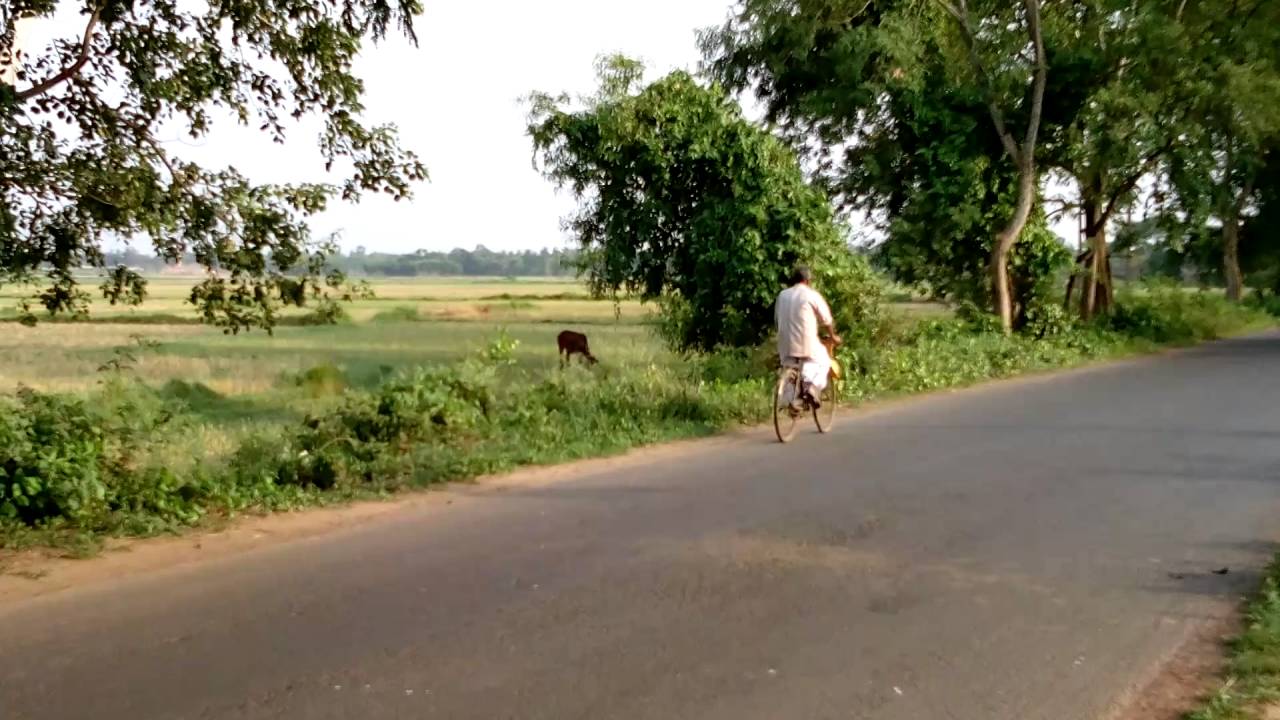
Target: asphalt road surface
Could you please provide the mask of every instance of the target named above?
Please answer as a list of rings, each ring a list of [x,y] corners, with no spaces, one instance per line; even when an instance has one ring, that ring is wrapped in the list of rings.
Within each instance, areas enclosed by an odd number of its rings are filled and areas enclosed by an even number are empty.
[[[818,718],[1067,720],[1103,717],[1215,611],[1256,583],[1280,524],[1280,337],[1272,335],[1048,379],[1002,384],[845,415],[832,436],[806,431],[786,447],[762,430],[556,483],[515,486],[449,507],[421,509],[323,538],[273,547],[189,570],[122,579],[107,587],[0,607],[0,718],[17,719],[328,718],[809,720]]]

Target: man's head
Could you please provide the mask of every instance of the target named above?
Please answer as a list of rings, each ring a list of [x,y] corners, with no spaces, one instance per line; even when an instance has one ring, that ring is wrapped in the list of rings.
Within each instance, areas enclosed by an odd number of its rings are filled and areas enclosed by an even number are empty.
[[[812,272],[810,268],[801,264],[793,270],[791,277],[791,285],[811,284],[812,279]]]

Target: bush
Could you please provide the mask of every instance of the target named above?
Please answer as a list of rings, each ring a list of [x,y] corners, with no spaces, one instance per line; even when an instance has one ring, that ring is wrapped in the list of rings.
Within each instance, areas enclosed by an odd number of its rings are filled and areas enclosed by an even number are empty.
[[[1273,293],[1264,293],[1259,291],[1249,296],[1247,306],[1274,317],[1280,318],[1280,295]]]
[[[1117,300],[1116,307],[1109,320],[1109,325],[1112,330],[1132,338],[1141,338],[1155,343],[1182,345],[1221,338],[1266,323],[1267,316],[1258,309],[1226,300],[1223,296],[1205,291],[1191,292],[1169,282],[1153,282],[1122,294]]]
[[[147,453],[172,419],[172,409],[153,392],[117,377],[109,379],[100,392],[86,399],[40,393],[26,388],[0,399],[0,518],[32,526],[64,521],[86,529],[106,529],[144,517],[149,521],[187,521],[197,516],[195,489],[159,464],[148,463]]]
[[[418,322],[422,320],[420,313],[416,307],[401,306],[397,306],[386,310],[380,311],[371,318],[371,322],[378,323],[409,322]]]
[[[411,450],[418,444],[437,444],[462,436],[488,420],[494,401],[499,369],[512,363],[516,343],[504,334],[473,357],[455,365],[417,368],[383,384],[376,392],[347,394],[339,407],[307,418],[300,429],[280,440],[286,451],[272,454],[255,445],[238,454],[235,473],[243,482],[272,482],[279,485],[331,489],[337,486],[374,486],[379,479],[394,480],[404,473]],[[274,456],[274,464],[263,458]]]
[[[333,364],[320,364],[304,371],[294,378],[293,384],[304,391],[309,397],[318,398],[340,395],[350,386],[350,382],[345,372]]]

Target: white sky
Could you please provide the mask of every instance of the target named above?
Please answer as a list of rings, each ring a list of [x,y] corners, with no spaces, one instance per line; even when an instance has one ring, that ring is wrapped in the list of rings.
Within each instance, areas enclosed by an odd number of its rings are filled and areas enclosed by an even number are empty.
[[[732,0],[503,0],[486,3],[425,0],[426,12],[417,22],[419,48],[398,39],[365,50],[356,71],[366,84],[367,119],[399,125],[402,145],[420,154],[432,178],[416,188],[413,200],[399,203],[370,195],[358,206],[340,203],[309,223],[317,236],[340,230],[342,247],[401,252],[422,248],[441,250],[478,245],[505,250],[565,246],[559,219],[573,210],[572,199],[555,189],[531,167],[532,147],[525,134],[526,110],[520,99],[535,90],[586,93],[594,89],[593,60],[600,54],[619,52],[645,60],[651,80],[676,67],[692,68],[698,60],[695,31],[724,21]],[[256,181],[321,181],[326,179],[312,133],[305,128],[282,147],[228,121],[219,125],[196,146],[176,132],[166,138],[174,152],[206,165],[231,164]],[[28,27],[23,46],[36,50],[53,34],[79,34],[83,21],[73,16]],[[1074,220],[1070,218],[1057,230],[1073,239]]]

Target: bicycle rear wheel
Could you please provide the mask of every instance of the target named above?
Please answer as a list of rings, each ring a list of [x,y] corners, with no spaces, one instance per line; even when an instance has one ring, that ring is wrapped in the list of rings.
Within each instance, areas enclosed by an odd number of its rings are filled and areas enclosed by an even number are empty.
[[[822,407],[813,409],[813,415],[815,423],[819,432],[824,434],[830,432],[833,426],[839,393],[838,380],[833,375],[829,375],[827,384],[819,398]]]
[[[795,434],[796,422],[800,414],[792,404],[798,400],[798,372],[792,369],[785,369],[779,372],[778,380],[773,391],[773,419],[777,438],[782,443],[788,443]]]

